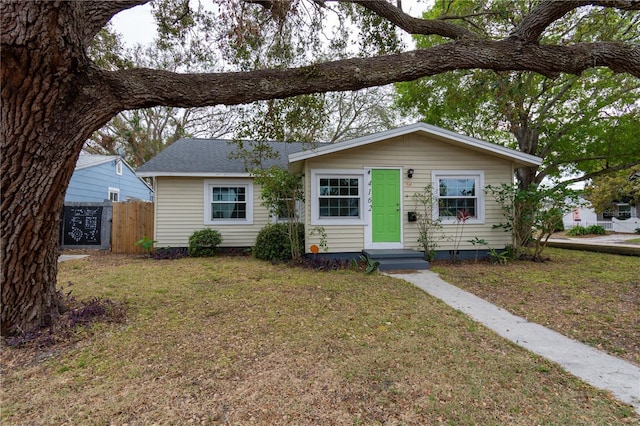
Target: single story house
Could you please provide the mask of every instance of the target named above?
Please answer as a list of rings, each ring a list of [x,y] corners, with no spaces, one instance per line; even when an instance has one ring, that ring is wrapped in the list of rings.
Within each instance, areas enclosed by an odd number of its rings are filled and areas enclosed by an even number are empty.
[[[500,206],[484,192],[485,186],[512,183],[517,167],[540,165],[540,158],[423,123],[418,123],[338,143],[307,146],[297,143],[271,142],[272,147],[281,157],[266,161],[262,166],[278,165],[304,177],[305,202],[302,215],[306,232],[306,251],[311,252],[311,246],[320,244],[320,235],[311,231],[321,226],[325,234],[328,253],[336,255],[359,253],[364,249],[419,249],[417,225],[410,216],[416,209],[413,194],[423,192],[428,185],[437,188],[434,215],[442,220],[444,232],[449,238],[438,243],[441,251],[453,250],[459,243],[458,250],[476,250],[468,240],[481,238],[494,248],[502,248],[511,243],[510,234],[491,226],[504,220]],[[229,158],[235,147],[224,140],[183,139],[174,143],[138,169],[138,176],[152,178],[155,192],[155,238],[157,247],[186,247],[190,233],[206,227],[216,228],[223,236],[223,247],[249,247],[255,244],[256,233],[272,220],[260,197],[260,190],[241,160]],[[463,226],[456,220],[456,214],[463,211],[470,216]]]
[[[97,155],[81,153],[78,159],[65,196],[65,202],[101,202],[105,200],[116,201],[138,200],[153,201],[153,190],[146,182],[136,175],[134,170],[120,157],[115,155]]]
[[[640,205],[633,205],[623,202],[613,204],[612,208],[602,213],[596,213],[594,209],[588,201],[581,197],[581,205],[563,216],[563,224],[566,230],[578,226],[587,227],[593,225],[601,226],[609,231],[624,233],[634,233],[636,229],[640,228]]]

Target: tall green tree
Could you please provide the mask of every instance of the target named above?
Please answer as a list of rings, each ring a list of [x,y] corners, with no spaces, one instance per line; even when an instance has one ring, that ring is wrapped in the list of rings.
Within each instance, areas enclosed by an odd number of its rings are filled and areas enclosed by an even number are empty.
[[[0,3],[0,88],[2,107],[0,112],[1,182],[1,229],[0,254],[2,266],[1,334],[25,331],[53,322],[62,307],[56,291],[58,223],[65,193],[78,156],[86,140],[121,111],[160,106],[187,108],[217,105],[233,105],[328,91],[349,91],[431,76],[458,69],[486,69],[498,71],[533,71],[549,77],[563,73],[580,74],[594,67],[604,67],[616,73],[628,73],[640,78],[640,46],[625,39],[572,42],[561,39],[540,43],[544,36],[578,10],[590,15],[598,10],[595,5],[613,10],[640,10],[640,3],[621,0],[540,1],[515,23],[508,37],[489,37],[483,28],[470,28],[451,20],[413,18],[386,1],[346,1],[410,34],[437,35],[445,38],[442,43],[426,48],[390,54],[355,53],[344,59],[325,62],[313,53],[313,44],[309,45],[299,65],[268,68],[232,68],[233,63],[218,59],[216,70],[186,67],[176,72],[155,68],[136,67],[112,70],[94,62],[88,53],[93,40],[115,14],[149,0],[73,0],[37,1],[5,0]],[[241,51],[256,31],[257,20],[269,14],[283,22],[307,10],[329,8],[338,16],[346,16],[334,3],[302,0],[264,1],[232,1],[219,3],[221,21],[225,16],[242,18],[257,10],[256,17],[223,38],[197,34],[190,38],[204,48],[198,52],[206,56],[206,47],[224,46],[229,38],[235,38],[235,47]],[[191,10],[187,0],[167,0],[168,7],[162,15],[165,32],[191,27]],[[320,33],[316,25],[309,29],[319,38],[330,31]]]
[[[518,169],[517,176],[520,188],[526,190],[541,183],[546,178],[558,178],[567,173],[578,175],[572,183],[640,164],[640,128],[637,124],[640,117],[640,80],[633,76],[614,73],[607,69],[588,69],[579,75],[563,73],[545,75],[529,71],[477,70],[457,70],[414,81],[397,84],[397,104],[406,112],[416,113],[427,122],[514,148],[543,158],[543,166]],[[624,40],[631,43],[640,43],[640,13],[594,7],[584,10],[576,9],[552,25],[540,37],[540,44],[595,42],[599,40]],[[489,2],[449,1],[436,2],[435,6],[424,14],[425,18],[457,23],[470,30],[480,27],[487,37],[498,39],[509,36],[529,15],[532,6],[530,1],[493,0]],[[440,44],[443,38],[438,35],[416,36],[417,47],[425,49]]]
[[[623,170],[616,173],[597,177],[585,188],[586,195],[597,213],[602,213],[613,208],[615,203],[628,203],[635,206],[640,205],[640,166],[629,170]]]

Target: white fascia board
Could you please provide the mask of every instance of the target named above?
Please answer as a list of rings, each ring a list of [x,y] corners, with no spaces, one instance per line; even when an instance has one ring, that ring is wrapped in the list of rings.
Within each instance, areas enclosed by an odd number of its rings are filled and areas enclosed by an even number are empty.
[[[210,178],[214,177],[229,178],[249,178],[254,176],[250,173],[231,173],[209,172],[136,172],[136,175],[140,177],[197,177]]]
[[[442,138],[459,145],[480,151],[488,152],[526,165],[539,165],[543,162],[541,158],[498,145],[466,136],[424,123],[413,124],[354,139],[325,146],[312,150],[290,154],[288,158],[290,163],[301,161],[311,158],[341,151],[377,142],[412,133],[421,133]]]
[[[121,157],[118,156],[107,156],[107,158],[102,158],[84,165],[75,167],[74,170],[81,170],[94,167],[100,165],[108,163],[117,159]],[[85,154],[88,155],[93,155],[91,154]]]

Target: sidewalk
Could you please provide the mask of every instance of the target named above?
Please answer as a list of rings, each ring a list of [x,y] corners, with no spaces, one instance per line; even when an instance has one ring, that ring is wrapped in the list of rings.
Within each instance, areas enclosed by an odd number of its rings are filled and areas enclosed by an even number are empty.
[[[582,238],[574,237],[551,238],[547,241],[558,243],[568,242],[578,244],[611,246],[636,248],[640,249],[640,244],[628,243],[625,241],[640,237],[640,235],[636,234],[609,234],[611,235],[583,237]]]
[[[65,261],[76,259],[80,259],[88,257],[90,255],[59,255],[58,258],[58,263]]]
[[[445,282],[434,271],[420,271],[415,273],[389,273],[390,276],[406,280],[484,325],[501,336],[534,353],[559,364],[568,371],[594,387],[610,391],[618,399],[635,407],[636,411],[640,414],[640,368],[630,363],[597,350],[537,324],[528,321],[452,285]]]

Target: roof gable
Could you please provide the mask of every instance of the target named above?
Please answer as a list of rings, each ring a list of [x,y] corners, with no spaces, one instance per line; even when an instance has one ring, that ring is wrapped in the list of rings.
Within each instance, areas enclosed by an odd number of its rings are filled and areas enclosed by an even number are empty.
[[[115,169],[115,161],[119,161],[123,164],[124,168],[129,170],[129,172],[124,174],[126,179],[135,179],[143,184],[151,191],[153,191],[152,187],[146,182],[138,176],[136,175],[136,171],[121,157],[117,155],[109,155],[89,154],[81,153],[77,160],[74,172],[77,171],[87,169],[109,163],[114,161],[114,171]]]
[[[477,139],[424,123],[418,123],[405,126],[345,141],[318,147],[318,148],[295,153],[289,155],[289,162],[293,163],[370,144],[414,133],[425,135],[437,140],[443,142],[513,161],[519,164],[530,166],[539,165],[543,162],[541,158],[498,145]]]
[[[78,158],[76,163],[75,170],[79,170],[107,163],[122,158],[116,155],[107,155],[85,154],[80,154]]]

